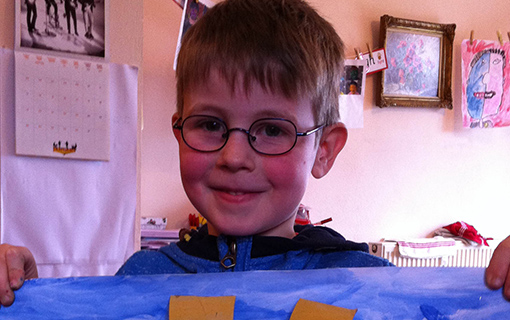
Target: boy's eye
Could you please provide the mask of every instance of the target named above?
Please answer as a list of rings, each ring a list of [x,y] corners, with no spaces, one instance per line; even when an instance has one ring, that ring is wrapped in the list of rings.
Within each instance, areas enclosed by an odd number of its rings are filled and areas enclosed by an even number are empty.
[[[268,138],[286,138],[295,135],[294,128],[291,124],[286,121],[274,120],[266,121],[257,122],[251,127],[250,133],[255,136],[260,137],[262,136]]]
[[[282,131],[278,126],[272,125],[267,125],[264,131],[265,135],[275,137],[280,135]]]
[[[205,122],[203,125],[204,128],[209,131],[216,131],[220,130],[222,126],[221,125],[219,122],[215,121],[207,121],[209,122]]]
[[[200,129],[206,131],[215,132],[220,131],[224,131],[223,129],[223,125],[221,122],[214,120],[209,119],[207,120],[203,120],[196,123],[194,127],[197,129]]]

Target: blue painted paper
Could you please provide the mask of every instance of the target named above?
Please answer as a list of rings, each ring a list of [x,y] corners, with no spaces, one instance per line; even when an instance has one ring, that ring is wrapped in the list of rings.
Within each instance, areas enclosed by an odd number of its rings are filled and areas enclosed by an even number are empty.
[[[387,268],[326,269],[299,271],[259,271],[232,273],[140,276],[92,277],[29,280],[16,294],[16,302],[10,307],[0,309],[0,319],[168,319],[168,303],[171,295],[223,296],[236,295],[234,319],[289,319],[297,301],[301,298],[351,309],[358,309],[355,319],[510,319],[510,302],[505,301],[500,290],[492,291],[486,288],[483,280],[484,268]]]

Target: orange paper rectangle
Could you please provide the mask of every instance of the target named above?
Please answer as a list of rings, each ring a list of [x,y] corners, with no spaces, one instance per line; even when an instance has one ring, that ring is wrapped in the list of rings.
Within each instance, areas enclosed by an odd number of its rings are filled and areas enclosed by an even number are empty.
[[[171,296],[169,304],[169,320],[202,320],[206,319],[221,320],[233,320],[235,300],[235,296],[206,297],[190,296]]]
[[[300,299],[296,305],[292,314],[290,320],[306,320],[310,319],[319,320],[352,320],[357,312],[357,309],[352,310],[312,301]]]

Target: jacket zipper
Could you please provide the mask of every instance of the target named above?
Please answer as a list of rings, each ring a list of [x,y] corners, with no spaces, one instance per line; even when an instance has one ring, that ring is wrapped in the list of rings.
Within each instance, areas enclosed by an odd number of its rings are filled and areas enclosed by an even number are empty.
[[[226,270],[231,269],[235,267],[236,263],[237,247],[236,239],[234,238],[229,238],[231,237],[227,238],[227,241],[229,248],[227,253],[220,262],[223,268],[228,269]]]

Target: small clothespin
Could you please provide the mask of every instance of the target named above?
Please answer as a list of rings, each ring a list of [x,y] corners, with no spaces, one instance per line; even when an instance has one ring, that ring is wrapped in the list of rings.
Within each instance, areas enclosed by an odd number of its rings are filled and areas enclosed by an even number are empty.
[[[357,59],[361,60],[362,58],[361,54],[357,48],[354,48],[356,56],[355,60],[356,59]]]
[[[497,33],[499,42],[500,42],[501,46],[505,45],[504,44],[502,37],[502,35],[500,31],[498,29]]]
[[[473,45],[474,34],[474,30],[471,30],[470,37],[470,45]]]
[[[369,43],[366,43],[369,54],[369,58],[372,59],[373,59],[372,52],[372,51],[370,47]]]
[[[508,36],[510,42],[510,32],[507,32],[507,36]]]

